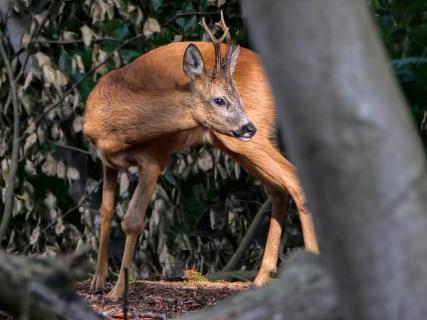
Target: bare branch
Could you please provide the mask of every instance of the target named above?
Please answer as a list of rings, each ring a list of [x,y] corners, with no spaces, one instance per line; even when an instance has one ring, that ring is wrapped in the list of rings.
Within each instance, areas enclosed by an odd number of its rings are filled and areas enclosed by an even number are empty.
[[[168,25],[175,20],[180,17],[187,16],[199,16],[216,15],[220,13],[217,11],[211,12],[197,11],[195,12],[178,12],[175,14],[164,23],[166,25]]]
[[[83,43],[83,39],[63,40],[56,40],[38,39],[34,39],[31,41],[35,43],[48,44],[54,44],[63,45],[76,44]],[[103,37],[101,38],[93,39],[91,43],[109,42],[114,42],[121,43],[124,41],[122,40],[117,38],[109,37]]]
[[[56,146],[60,148],[66,149],[74,151],[85,154],[93,156],[97,154],[92,153],[89,151],[76,147],[59,143],[56,142],[51,140],[47,140],[45,141]]]
[[[8,228],[10,220],[12,214],[14,189],[15,184],[14,182],[16,175],[18,163],[20,141],[19,137],[20,123],[20,114],[17,90],[10,61],[3,44],[4,37],[0,34],[0,50],[9,80],[12,100],[14,118],[13,125],[13,139],[10,170],[6,182],[6,186],[4,208],[3,215],[0,227],[0,247],[1,245],[1,241],[4,237]]]
[[[247,249],[250,244],[253,237],[255,233],[258,229],[265,216],[266,212],[271,208],[271,197],[269,196],[262,205],[259,209],[254,218],[247,232],[241,242],[238,248],[233,255],[226,265],[222,270],[222,272],[226,272],[234,270],[236,268],[244,253]]]

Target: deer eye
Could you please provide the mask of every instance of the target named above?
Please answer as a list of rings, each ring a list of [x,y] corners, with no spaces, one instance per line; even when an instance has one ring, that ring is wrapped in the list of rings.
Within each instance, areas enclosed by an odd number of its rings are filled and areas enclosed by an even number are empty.
[[[213,101],[215,105],[223,107],[221,106],[225,106],[226,103],[224,99],[222,98],[213,98]]]

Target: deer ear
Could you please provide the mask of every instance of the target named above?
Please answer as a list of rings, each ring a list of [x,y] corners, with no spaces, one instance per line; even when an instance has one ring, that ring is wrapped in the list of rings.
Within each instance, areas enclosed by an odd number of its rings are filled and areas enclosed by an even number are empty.
[[[240,46],[238,45],[233,51],[231,56],[230,63],[230,74],[232,74],[234,73],[240,51]]]
[[[204,72],[204,61],[202,56],[199,50],[194,44],[190,44],[186,49],[184,54],[184,58],[183,65],[184,72],[190,79],[195,80],[196,76],[201,76]]]

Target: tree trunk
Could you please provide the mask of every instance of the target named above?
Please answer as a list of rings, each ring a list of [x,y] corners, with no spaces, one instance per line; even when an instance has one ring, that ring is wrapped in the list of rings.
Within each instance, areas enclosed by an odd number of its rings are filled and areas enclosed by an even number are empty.
[[[273,319],[312,320],[334,320],[343,319],[342,314],[338,306],[338,300],[334,290],[331,277],[327,273],[322,264],[321,257],[308,252],[297,251],[288,259],[279,279],[274,281],[262,288],[255,289],[231,298],[225,302],[184,318],[186,320],[206,319],[215,320],[222,320],[229,319],[238,320]]]
[[[280,125],[287,138],[290,153],[298,169],[314,217],[322,254],[333,272],[341,302],[349,319],[425,319],[427,312],[427,194],[427,179],[425,155],[399,88],[392,74],[365,0],[298,0],[269,0],[265,1],[245,0],[243,6],[251,37],[265,64],[279,109]]]
[[[21,256],[10,255],[0,251],[0,309],[4,310],[12,314],[26,319],[39,320],[55,320],[59,319],[70,320],[98,320],[104,318],[91,309],[76,293],[73,283],[76,277],[87,276],[86,272],[81,267],[82,261],[77,257],[76,259],[56,258],[32,259]]]

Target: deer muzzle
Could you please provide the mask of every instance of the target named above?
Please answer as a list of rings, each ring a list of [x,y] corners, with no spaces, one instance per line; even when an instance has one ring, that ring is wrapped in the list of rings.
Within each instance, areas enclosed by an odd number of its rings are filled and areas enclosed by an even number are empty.
[[[240,127],[238,130],[233,130],[232,132],[234,136],[235,137],[242,141],[249,141],[255,134],[257,130],[255,126],[254,126],[252,122],[248,122]]]

